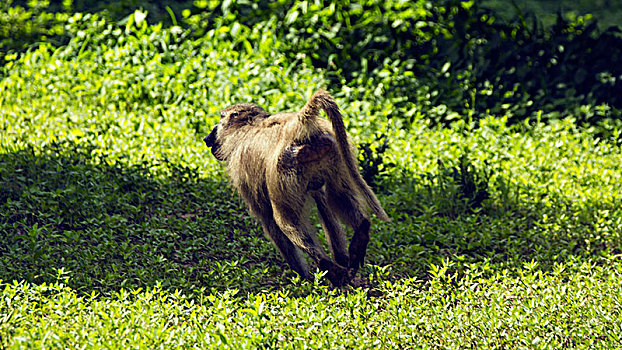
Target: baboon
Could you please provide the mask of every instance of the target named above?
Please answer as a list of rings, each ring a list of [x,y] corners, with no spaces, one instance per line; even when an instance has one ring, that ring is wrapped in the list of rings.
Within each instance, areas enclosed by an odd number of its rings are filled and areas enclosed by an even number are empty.
[[[250,209],[251,214],[260,220],[264,231],[270,240],[275,244],[290,267],[304,278],[313,279],[299,250],[308,254],[320,269],[327,272],[327,277],[334,286],[341,286],[349,282],[363,262],[369,240],[370,223],[368,208],[381,220],[390,221],[375,195],[360,175],[353,146],[349,142],[341,114],[336,103],[329,93],[319,89],[299,112],[270,114],[256,105],[247,103],[234,105],[221,111],[221,120],[204,140],[217,160],[226,162],[228,174],[232,183]],[[334,260],[330,259],[320,244],[308,217],[308,210],[313,200],[316,204],[320,220]],[[346,236],[338,218],[354,229],[349,248],[346,248]],[[325,110],[331,121],[319,117],[319,109]]]

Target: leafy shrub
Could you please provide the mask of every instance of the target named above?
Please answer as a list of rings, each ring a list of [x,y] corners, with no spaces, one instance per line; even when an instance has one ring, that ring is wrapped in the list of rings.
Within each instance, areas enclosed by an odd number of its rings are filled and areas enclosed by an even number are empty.
[[[554,112],[575,115],[580,118],[579,108],[584,105],[594,106],[607,105],[605,112],[590,119],[581,119],[577,121],[593,123],[603,118],[618,116],[622,101],[616,91],[622,89],[622,83],[616,77],[622,74],[619,65],[615,64],[622,52],[618,48],[622,47],[622,38],[614,27],[599,34],[596,22],[586,22],[580,18],[574,23],[559,16],[555,25],[548,29],[538,26],[534,17],[533,25],[528,26],[524,17],[509,23],[495,23],[491,12],[483,11],[483,13],[459,13],[454,19],[457,30],[453,33],[450,45],[439,45],[439,64],[444,61],[451,66],[446,70],[447,84],[440,93],[456,98],[455,102],[438,101],[455,110],[461,110],[460,105],[468,101],[466,106],[480,113],[486,111],[495,114],[509,113],[514,117],[510,120],[519,120],[532,115],[535,111],[542,110],[546,113]],[[462,89],[463,93],[451,93]]]
[[[555,25],[547,28],[538,25],[534,17],[532,26],[527,24],[528,17],[521,14],[509,22],[499,23],[492,12],[471,1],[416,2],[386,1],[370,1],[362,3],[339,3],[327,5],[319,0],[311,2],[286,1],[266,4],[227,3],[220,6],[215,1],[202,13],[187,17],[188,21],[199,35],[203,26],[208,27],[217,23],[233,24],[237,21],[269,27],[288,44],[279,47],[291,60],[303,58],[310,64],[327,70],[332,81],[354,89],[363,88],[388,97],[405,115],[396,113],[391,117],[411,119],[415,109],[428,116],[437,123],[450,123],[460,116],[477,118],[487,113],[500,114],[510,113],[513,122],[529,118],[537,111],[542,110],[546,118],[569,114],[576,115],[580,122],[597,123],[599,119],[618,117],[622,104],[619,95],[621,74],[618,62],[622,40],[615,27],[600,33],[595,22],[581,18],[571,21],[559,16]],[[580,110],[586,106],[602,110],[594,118],[584,117]]]
[[[598,32],[596,22],[586,22],[579,18],[575,23],[559,17],[556,25],[550,28],[539,27],[536,21],[530,26],[518,18],[510,23],[498,23],[492,13],[475,5],[468,7],[448,4],[444,11],[435,8],[429,21],[444,24],[444,32],[402,54],[400,45],[388,45],[380,65],[370,68],[370,75],[354,81],[350,86],[356,85],[382,93],[396,103],[396,113],[391,117],[411,119],[417,113],[425,114],[436,123],[447,124],[462,118],[478,118],[487,114],[510,114],[512,123],[532,118],[538,110],[544,111],[543,119],[556,118],[570,114],[577,116],[578,122],[596,125],[602,119],[619,117],[622,103],[617,92],[620,88],[620,68],[617,62],[622,41],[616,28],[611,28],[602,33]],[[416,42],[406,34],[400,39]],[[594,111],[585,114],[585,109]],[[422,49],[426,54],[416,51]]]
[[[468,154],[463,154],[459,156],[458,165],[448,168],[439,160],[439,169],[441,173],[448,181],[441,179],[438,183],[440,193],[436,195],[442,198],[444,192],[448,192],[451,194],[449,198],[451,202],[458,203],[462,202],[465,207],[471,210],[482,207],[482,202],[490,197],[490,193],[488,191],[489,181],[491,174],[485,172],[485,168],[480,174],[473,169],[473,165],[469,163]]]
[[[194,0],[174,0],[168,1],[164,4],[159,1],[118,0],[114,1],[90,0],[9,0],[15,5],[25,8],[41,9],[51,13],[98,13],[108,20],[115,21],[121,21],[138,9],[139,10],[150,13],[150,23],[154,24],[162,22],[168,25],[175,24],[175,14],[179,14],[184,9],[192,8]]]
[[[524,16],[519,12],[515,19],[499,23],[494,13],[471,1],[446,0],[441,2],[370,1],[359,3],[325,3],[320,0],[305,2],[291,0],[278,2],[264,1],[256,2],[202,1],[194,2],[194,7],[181,11],[182,1],[174,6],[181,14],[179,24],[189,27],[193,37],[212,40],[216,37],[230,41],[234,51],[243,52],[258,46],[264,53],[268,47],[282,53],[283,66],[297,65],[302,62],[325,70],[333,85],[345,85],[370,99],[380,94],[394,105],[389,117],[404,119],[406,127],[416,114],[426,115],[435,123],[448,124],[463,116],[476,119],[485,114],[509,114],[512,122],[530,118],[540,110],[544,119],[575,115],[579,122],[600,126],[602,120],[619,117],[622,103],[619,96],[621,72],[618,63],[622,39],[615,27],[600,33],[595,22],[579,17],[571,21],[560,16],[552,27],[541,27],[533,16]],[[42,40],[49,36],[62,43],[68,37],[89,32],[70,28],[73,24],[65,13],[45,14],[43,5],[31,9],[5,6],[5,18],[29,18],[36,16],[47,19],[31,27],[32,35],[23,37],[30,41],[35,35]],[[23,50],[24,46],[7,35],[6,50]],[[8,23],[19,23],[14,28],[28,28],[12,19],[5,21],[5,32],[11,28]],[[163,21],[162,11],[154,10],[152,21]],[[61,28],[66,22],[69,26],[66,33],[59,37]],[[131,23],[134,16],[129,16],[119,24]],[[51,17],[53,29],[46,29]],[[76,9],[83,5],[73,4]]]
[[[144,20],[144,13],[138,12],[125,24],[110,23],[96,15],[75,15],[69,19],[71,32],[77,34],[67,45],[59,48],[44,45],[27,53],[20,59],[13,59],[4,66],[6,77],[0,83],[4,112],[18,116],[11,124],[4,125],[8,137],[14,138],[23,132],[11,132],[23,128],[40,134],[50,120],[46,118],[29,119],[29,115],[63,115],[75,125],[69,133],[55,135],[56,139],[73,138],[89,139],[106,148],[120,134],[132,129],[138,140],[147,140],[161,147],[173,144],[172,138],[193,135],[186,143],[198,142],[217,118],[217,110],[235,102],[254,102],[274,111],[290,110],[299,107],[312,91],[325,84],[322,76],[309,74],[312,70],[304,65],[290,65],[280,53],[271,49],[269,42],[275,39],[268,33],[263,33],[265,45],[249,51],[236,51],[221,29],[214,29],[203,38],[185,41],[186,32],[177,27],[164,29],[159,25],[149,26]],[[137,155],[144,154],[144,148],[135,143]],[[194,132],[186,135],[179,128],[189,129]],[[174,135],[161,134],[172,131],[173,127],[178,128]],[[105,133],[106,137],[99,137],[100,133]]]
[[[4,57],[8,54],[19,52],[35,47],[41,42],[51,42],[57,45],[62,45],[70,39],[65,35],[64,25],[70,16],[66,13],[50,13],[45,11],[45,7],[41,6],[37,3],[31,7],[14,6],[12,0],[4,1],[0,4],[0,65],[4,64]]]
[[[359,153],[359,164],[361,168],[361,172],[363,177],[369,186],[371,186],[376,191],[381,189],[378,183],[379,178],[384,174],[386,174],[387,168],[391,168],[395,166],[394,164],[387,164],[383,159],[383,155],[389,148],[389,141],[385,134],[383,135],[373,142],[364,142],[359,145],[360,152]]]

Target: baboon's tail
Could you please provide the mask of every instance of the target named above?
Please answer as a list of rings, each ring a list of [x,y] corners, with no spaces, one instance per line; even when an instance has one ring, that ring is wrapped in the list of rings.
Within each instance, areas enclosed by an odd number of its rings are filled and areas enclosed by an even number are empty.
[[[377,198],[360,174],[357,163],[350,146],[342,116],[336,103],[332,97],[327,91],[320,89],[313,95],[301,111],[301,118],[303,122],[307,120],[318,116],[319,109],[323,109],[331,120],[332,124],[340,151],[350,173],[356,184],[361,190],[368,204],[377,217],[384,221],[390,221],[390,219],[380,204]]]

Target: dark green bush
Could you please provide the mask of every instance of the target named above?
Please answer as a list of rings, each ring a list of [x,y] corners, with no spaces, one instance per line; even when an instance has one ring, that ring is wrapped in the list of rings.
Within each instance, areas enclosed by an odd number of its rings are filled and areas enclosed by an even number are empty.
[[[392,1],[369,1],[357,3],[327,3],[318,0],[311,2],[282,1],[268,4],[239,2],[220,6],[215,2],[204,12],[188,18],[197,35],[216,23],[241,23],[271,27],[286,44],[277,47],[293,60],[304,59],[315,66],[327,70],[333,83],[372,90],[389,98],[402,110],[416,109],[438,123],[451,123],[459,115],[476,118],[488,114],[509,114],[513,122],[530,118],[538,111],[544,111],[543,118],[554,118],[571,114],[580,122],[595,123],[604,118],[618,118],[621,109],[622,71],[618,63],[622,54],[622,40],[616,27],[600,33],[595,21],[586,21],[580,17],[572,21],[560,16],[553,27],[542,27],[533,15],[518,14],[514,20],[499,23],[492,11],[481,7],[476,2],[452,0],[432,3],[427,1],[404,2]],[[586,113],[584,109],[592,109],[595,113]],[[401,119],[405,115],[393,115]]]
[[[437,69],[441,72],[446,71],[440,78],[438,103],[446,104],[451,109],[464,113],[471,108],[477,113],[508,114],[512,115],[511,121],[518,121],[533,116],[535,112],[541,110],[550,117],[571,114],[576,116],[578,122],[594,123],[606,117],[619,117],[622,106],[622,95],[617,92],[622,90],[622,68],[617,63],[622,57],[622,39],[617,28],[612,28],[600,33],[595,22],[569,21],[559,16],[555,25],[550,28],[542,28],[534,17],[532,25],[527,25],[526,20],[521,17],[510,23],[497,23],[489,11],[484,10],[474,13],[460,11],[454,19],[456,27],[449,42],[439,46]],[[581,112],[582,106],[600,107],[599,112],[589,116]],[[441,62],[449,63],[449,69],[442,69]]]
[[[391,1],[338,2],[281,0],[277,2],[215,1],[176,2],[162,10],[161,5],[145,5],[151,22],[178,23],[189,28],[194,38],[225,36],[239,52],[266,45],[283,53],[291,65],[303,62],[325,70],[333,85],[346,85],[366,98],[376,98],[379,94],[393,103],[390,117],[410,122],[416,114],[423,114],[436,123],[448,124],[459,118],[477,118],[489,114],[508,114],[511,122],[532,118],[540,111],[540,120],[574,115],[579,123],[598,125],[604,119],[619,118],[622,108],[622,72],[619,63],[622,53],[622,39],[616,27],[600,32],[595,22],[578,17],[572,20],[559,16],[554,26],[541,26],[534,15],[517,13],[514,19],[500,23],[493,12],[472,1],[448,0],[433,2],[420,0],[412,2]],[[66,12],[70,10],[104,10],[104,18],[123,19],[121,26],[131,20],[132,1],[111,4],[93,1],[68,4],[36,2],[23,6],[3,5],[0,23],[0,54],[25,50],[38,41],[50,41],[58,46],[73,36],[84,34]],[[266,34],[278,39],[266,44]]]
[[[61,45],[68,42],[69,38],[65,33],[64,26],[70,15],[66,13],[49,13],[44,6],[39,6],[37,2],[31,7],[15,6],[12,0],[4,1],[0,4],[0,66],[5,63],[4,57],[10,53],[18,53],[37,46],[41,42],[50,42],[56,45]]]

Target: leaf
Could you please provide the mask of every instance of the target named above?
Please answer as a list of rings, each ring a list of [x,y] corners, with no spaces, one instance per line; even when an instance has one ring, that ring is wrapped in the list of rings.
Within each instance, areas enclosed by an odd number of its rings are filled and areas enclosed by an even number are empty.
[[[140,10],[135,10],[134,15],[134,20],[137,26],[140,26],[146,18],[147,17],[147,13]]]
[[[297,10],[294,9],[289,12],[288,13],[285,18],[285,23],[289,25],[290,25],[295,22],[298,17],[299,13]]]

